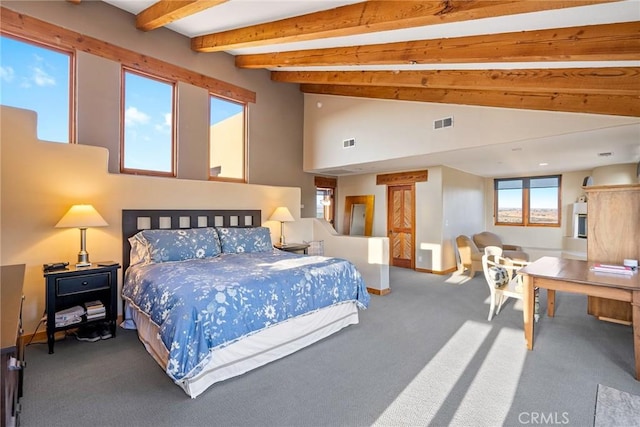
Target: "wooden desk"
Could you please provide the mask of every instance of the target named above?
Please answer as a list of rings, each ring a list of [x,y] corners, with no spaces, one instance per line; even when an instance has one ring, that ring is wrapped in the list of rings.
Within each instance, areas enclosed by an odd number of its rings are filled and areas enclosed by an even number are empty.
[[[534,339],[533,335],[534,327],[533,315],[534,311],[534,287],[544,288],[548,290],[547,304],[547,313],[549,317],[554,317],[555,301],[555,291],[572,292],[631,303],[635,361],[635,378],[640,381],[640,272],[631,276],[594,272],[589,269],[594,262],[551,257],[543,257],[520,270],[524,277],[524,289],[523,308],[525,339],[528,350],[533,350]]]

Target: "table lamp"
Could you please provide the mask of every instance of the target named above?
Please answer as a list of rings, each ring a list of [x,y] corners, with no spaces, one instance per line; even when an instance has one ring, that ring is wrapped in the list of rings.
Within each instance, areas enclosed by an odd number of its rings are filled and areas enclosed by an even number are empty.
[[[92,205],[82,204],[84,205],[73,205],[55,226],[55,228],[80,228],[80,239],[81,248],[78,254],[78,262],[75,267],[86,267],[91,265],[88,252],[86,250],[86,229],[89,227],[101,227],[109,225],[96,210]]]
[[[286,243],[285,242],[284,227],[284,222],[292,222],[296,220],[293,217],[287,207],[278,207],[273,213],[270,217],[269,220],[275,221],[279,221],[281,225],[281,233],[279,243],[283,247]]]

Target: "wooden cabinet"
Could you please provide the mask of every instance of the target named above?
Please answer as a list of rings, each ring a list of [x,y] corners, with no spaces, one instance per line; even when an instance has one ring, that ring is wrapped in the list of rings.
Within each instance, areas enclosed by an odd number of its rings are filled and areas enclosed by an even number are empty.
[[[640,259],[640,184],[597,186],[584,188],[588,198],[587,209],[587,260],[613,264],[622,264],[625,259]],[[632,319],[631,304],[623,302],[594,297],[589,297],[588,304],[588,313],[604,320],[610,320],[625,323],[630,323]]]
[[[2,306],[0,311],[1,329],[1,360],[2,370],[0,374],[1,384],[1,427],[19,425],[20,399],[22,394],[23,366],[23,354],[21,346],[21,337],[22,331],[21,318],[23,294],[23,285],[25,265],[19,265],[1,266],[1,272],[0,297]]]

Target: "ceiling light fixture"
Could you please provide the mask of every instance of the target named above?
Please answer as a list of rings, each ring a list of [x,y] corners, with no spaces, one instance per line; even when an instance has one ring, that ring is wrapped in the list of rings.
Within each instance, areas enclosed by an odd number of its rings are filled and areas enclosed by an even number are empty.
[[[597,156],[602,157],[608,157],[612,155],[614,153],[610,152],[602,152],[597,154],[599,155]]]

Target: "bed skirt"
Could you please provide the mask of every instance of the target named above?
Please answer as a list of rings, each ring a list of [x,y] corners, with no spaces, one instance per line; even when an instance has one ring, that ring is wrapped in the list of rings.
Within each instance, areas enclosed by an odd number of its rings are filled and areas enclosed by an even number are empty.
[[[268,327],[224,347],[214,350],[210,362],[197,374],[189,378],[184,378],[175,382],[192,398],[195,398],[213,384],[242,374],[293,353],[339,331],[345,327],[359,322],[358,309],[355,301],[347,301],[317,310]],[[158,326],[151,321],[149,317],[127,302],[125,318],[132,319],[140,339],[150,354],[162,368],[166,370],[169,354],[158,333]],[[131,327],[131,323],[125,322],[124,327]]]

